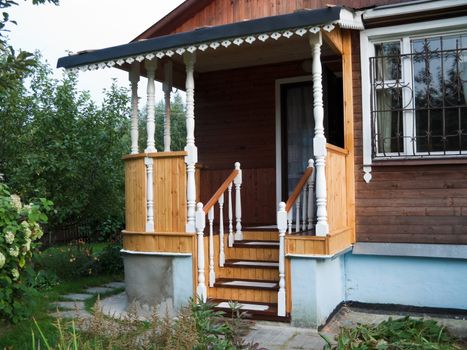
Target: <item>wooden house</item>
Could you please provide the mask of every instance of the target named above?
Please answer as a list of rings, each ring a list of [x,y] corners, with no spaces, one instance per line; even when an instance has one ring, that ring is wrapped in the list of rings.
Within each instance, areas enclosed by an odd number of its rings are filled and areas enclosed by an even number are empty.
[[[132,89],[131,152],[122,158],[125,164],[126,227],[123,233],[125,276],[128,297],[154,306],[175,309],[192,297],[211,300],[220,309],[227,309],[229,300],[239,301],[253,317],[290,321],[297,325],[320,326],[343,301],[467,310],[467,71],[467,0],[413,1],[375,0],[187,0],[128,44],[68,56],[59,59],[58,66],[77,71],[112,68],[128,70]],[[187,139],[185,151],[172,151],[170,139],[170,94],[173,87],[186,91],[186,117]],[[147,149],[138,150],[138,81],[147,79]],[[154,125],[155,81],[163,82],[166,104],[165,125]],[[155,150],[154,128],[164,128],[164,149]]]

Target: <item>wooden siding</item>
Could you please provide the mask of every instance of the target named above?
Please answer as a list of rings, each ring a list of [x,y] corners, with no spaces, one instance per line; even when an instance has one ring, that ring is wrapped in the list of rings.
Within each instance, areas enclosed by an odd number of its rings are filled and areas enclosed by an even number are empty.
[[[146,168],[144,162],[144,158],[133,158],[125,160],[125,221],[126,229],[132,231],[145,231],[146,219]]]
[[[409,0],[221,0],[205,1],[195,0],[192,6],[180,7],[180,13],[175,12],[170,15],[170,20],[162,21],[160,25],[157,23],[141,35],[136,38],[138,39],[147,38],[174,33],[190,31],[200,27],[226,24],[246,20],[290,13],[302,9],[312,9],[323,8],[329,5],[337,5],[346,6],[352,8],[358,8],[404,2]]]
[[[123,248],[131,251],[154,252],[181,253],[194,253],[195,241],[195,234],[192,234],[184,232],[159,232],[153,233],[143,232],[123,231]]]
[[[327,149],[326,166],[325,170],[326,174],[327,200],[329,232],[334,232],[343,228],[348,227],[347,192],[346,185],[347,187],[346,160],[348,153],[346,150],[328,144]]]
[[[467,244],[467,164],[436,164],[418,165],[376,166],[372,166],[372,180],[368,184],[364,182],[363,177],[361,87],[360,65],[359,33],[352,33],[353,52],[353,74],[355,149],[356,223],[357,241],[370,242]]]
[[[351,246],[352,242],[352,230],[348,227],[340,230],[336,230],[324,237],[314,236],[286,235],[285,246],[286,255],[333,255]]]

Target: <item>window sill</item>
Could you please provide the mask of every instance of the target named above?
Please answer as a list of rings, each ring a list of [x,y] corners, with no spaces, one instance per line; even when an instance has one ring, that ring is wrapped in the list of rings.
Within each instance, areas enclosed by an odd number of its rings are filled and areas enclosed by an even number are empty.
[[[374,159],[371,165],[372,167],[387,166],[412,166],[433,165],[442,165],[463,164],[467,164],[467,158],[434,158],[430,159],[424,158],[422,159]]]

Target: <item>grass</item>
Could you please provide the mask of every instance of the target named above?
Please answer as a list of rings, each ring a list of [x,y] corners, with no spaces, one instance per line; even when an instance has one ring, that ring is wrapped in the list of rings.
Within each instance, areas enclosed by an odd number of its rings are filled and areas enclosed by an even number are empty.
[[[48,315],[51,310],[49,304],[52,302],[62,300],[61,295],[69,293],[77,293],[83,291],[86,287],[99,286],[103,284],[117,280],[121,280],[122,276],[108,276],[91,276],[69,281],[65,281],[47,291],[39,293],[35,297],[34,303],[35,305],[33,312],[34,318],[46,336],[53,341],[57,339],[57,329],[52,324],[54,319]],[[31,330],[36,329],[32,317],[15,325],[7,324],[0,320],[0,349],[31,349]]]

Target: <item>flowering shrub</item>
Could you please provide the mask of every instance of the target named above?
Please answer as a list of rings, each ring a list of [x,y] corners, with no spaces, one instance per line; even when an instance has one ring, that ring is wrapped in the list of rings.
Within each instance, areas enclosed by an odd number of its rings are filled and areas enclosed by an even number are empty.
[[[27,300],[24,300],[29,291],[25,281],[25,268],[30,260],[37,243],[34,243],[44,234],[39,224],[47,222],[47,215],[44,213],[51,209],[52,202],[42,198],[38,203],[32,203],[23,205],[19,196],[10,194],[7,186],[0,183],[0,317],[15,322],[22,318],[27,316]]]

